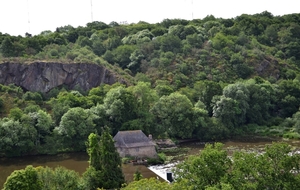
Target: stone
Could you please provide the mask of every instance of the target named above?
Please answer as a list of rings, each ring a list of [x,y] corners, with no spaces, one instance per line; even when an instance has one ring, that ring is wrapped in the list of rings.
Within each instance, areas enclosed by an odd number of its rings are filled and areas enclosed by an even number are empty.
[[[108,84],[112,84],[118,82],[127,84],[124,80],[115,73],[111,71],[103,66],[95,64],[81,63],[60,63],[38,62],[34,62],[29,64],[15,63],[5,62],[0,65],[0,84],[6,85],[13,84],[19,86],[28,91],[37,92],[47,93],[52,89],[57,87],[64,86],[71,90],[77,88],[86,91],[98,86],[103,83]]]

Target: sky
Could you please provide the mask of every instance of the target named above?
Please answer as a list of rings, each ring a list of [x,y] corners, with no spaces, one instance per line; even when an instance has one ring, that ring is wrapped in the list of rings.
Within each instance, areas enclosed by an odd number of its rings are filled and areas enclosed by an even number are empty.
[[[46,30],[54,31],[58,27],[69,25],[74,27],[83,26],[92,21],[100,21],[109,24],[111,21],[132,23],[136,23],[140,21],[145,21],[149,23],[155,23],[160,22],[164,19],[172,19],[177,18],[189,20],[196,19],[202,19],[208,15],[213,15],[218,18],[233,18],[242,14],[254,14],[266,11],[271,12],[274,16],[295,13],[300,13],[300,0],[0,0],[0,32],[16,36],[19,35],[24,36],[26,32],[33,35],[37,35]]]

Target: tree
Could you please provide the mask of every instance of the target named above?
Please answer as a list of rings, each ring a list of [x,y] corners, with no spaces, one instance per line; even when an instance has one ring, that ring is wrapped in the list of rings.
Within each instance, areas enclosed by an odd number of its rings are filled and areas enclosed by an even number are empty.
[[[265,152],[262,154],[245,152],[243,151],[235,152],[233,156],[233,165],[226,180],[236,189],[298,189],[300,180],[299,176],[294,174],[299,172],[300,167],[299,163],[300,159],[299,155],[292,152],[291,146],[285,143],[273,143],[273,144],[265,146]]]
[[[131,182],[129,185],[124,188],[121,189],[124,190],[144,190],[148,189],[155,190],[168,190],[172,189],[172,186],[166,182],[161,182],[158,180],[154,178],[150,178],[150,179],[145,178],[138,181]]]
[[[87,152],[89,156],[89,166],[93,167],[97,170],[101,170],[100,159],[100,139],[99,135],[95,134],[96,133],[91,133],[88,138],[87,147]]]
[[[37,171],[38,178],[41,182],[41,190],[58,190],[62,189],[67,190],[79,190],[80,182],[80,178],[79,174],[72,170],[69,170],[60,166],[53,169],[48,167],[38,167],[34,169]]]
[[[105,114],[112,125],[112,130],[113,134],[116,134],[122,126],[124,124],[128,121],[132,120],[137,118],[137,113],[136,115],[137,110],[135,97],[128,90],[122,86],[121,86],[110,89],[109,91],[104,99],[103,107],[105,111]]]
[[[231,84],[227,86],[223,89],[223,95],[218,97],[215,97],[213,104],[214,105],[213,110],[213,116],[214,116],[221,119],[221,120],[228,128],[232,127],[237,128],[235,127],[240,127],[246,123],[246,114],[249,108],[249,92],[245,84],[241,83],[234,83],[236,84]]]
[[[170,85],[164,84],[157,84],[155,88],[155,90],[158,96],[161,97],[165,95],[166,96],[167,96],[174,92],[174,90]]]
[[[107,189],[116,188],[120,188],[123,183],[125,182],[124,177],[122,170],[122,165],[121,160],[119,154],[115,148],[113,139],[108,130],[108,128],[105,128],[100,138],[100,159],[99,159],[101,167],[101,171],[103,175],[103,188]]]
[[[247,84],[247,88],[249,91],[249,109],[247,110],[246,117],[247,123],[255,123],[259,125],[261,125],[265,123],[270,117],[271,109],[272,105],[271,100],[272,91],[273,91],[272,87],[268,84],[267,83],[257,84],[250,83],[251,81]]]
[[[257,179],[258,183],[258,189],[264,189],[268,188],[273,189],[296,189],[300,188],[300,180],[299,176],[295,175],[293,172],[299,173],[300,169],[300,164],[299,166],[300,159],[300,155],[292,153],[292,147],[286,143],[274,143],[271,145],[265,145],[265,154],[260,155],[257,170],[260,175],[259,175]]]
[[[93,122],[93,121],[96,117],[89,109],[85,109],[78,107],[74,108],[72,108],[67,111],[62,117],[61,121],[58,127],[54,129],[62,136],[63,140],[65,146],[74,150],[83,150],[85,146],[85,142],[88,136],[91,132],[94,132],[95,126]]]
[[[290,117],[296,112],[297,112],[300,105],[300,102],[298,98],[300,94],[300,82],[297,80],[282,80],[279,84],[279,90],[278,95],[277,95],[279,99],[278,104],[279,110],[279,115],[283,117]]]
[[[87,189],[106,188],[104,189],[120,188],[124,182],[124,177],[121,166],[121,160],[119,154],[115,148],[113,139],[109,132],[106,126],[100,137],[96,134],[92,133],[89,136],[87,146],[87,151],[89,155],[89,167],[83,176],[85,186]]]
[[[180,38],[177,36],[173,36],[175,35],[167,34],[169,35],[159,37],[155,40],[159,40],[160,42],[160,49],[165,52],[170,51],[176,53],[181,52],[182,43],[181,42]]]
[[[161,134],[166,133],[172,137],[187,138],[191,138],[195,127],[192,123],[193,111],[193,107],[191,101],[184,95],[175,92],[167,96],[162,96],[154,105],[149,111],[154,115],[157,125],[157,134]]]
[[[96,41],[92,41],[92,48],[93,52],[97,55],[100,56],[104,54],[106,50],[104,46],[100,40],[94,40]]]
[[[139,129],[143,130],[146,134],[149,134],[153,132],[153,116],[149,111],[154,104],[158,99],[158,97],[154,89],[151,88],[151,84],[146,82],[137,82],[139,83],[128,90],[131,91],[137,102],[137,120],[135,120],[138,126],[129,126],[130,129]],[[133,123],[132,121],[131,124]]]
[[[297,132],[300,133],[300,111],[297,111],[293,116],[292,122],[293,120],[294,123],[294,127]]]
[[[123,38],[122,41],[125,44],[140,44],[151,41],[152,37],[153,39],[153,35],[148,29],[144,29],[144,30],[139,31],[135,34],[129,35]]]
[[[20,120],[24,113],[23,112],[20,108],[16,107],[17,108],[12,108],[10,111],[9,116],[10,118],[16,121]]]
[[[5,37],[1,44],[0,49],[0,51],[4,57],[10,57],[14,56],[14,50],[15,52],[14,48],[13,43],[10,37],[8,36],[6,37]]]
[[[221,95],[222,93],[222,88],[219,83],[217,83],[213,81],[201,81],[194,83],[194,87],[195,93],[198,99],[205,104],[206,109],[208,112],[209,116],[212,116],[212,108],[213,110],[212,101],[213,97],[217,95]]]
[[[18,189],[27,190],[38,190],[42,189],[42,183],[38,177],[38,174],[35,168],[31,166],[27,166],[25,169],[19,170],[15,170],[7,179],[4,185],[4,190],[14,190]]]
[[[221,120],[222,123],[227,127],[231,129],[232,129],[239,126],[239,124],[237,121],[238,115],[240,114],[240,110],[239,110],[237,101],[231,98],[226,97],[222,96],[215,96],[213,102],[214,107],[213,108],[213,116]]]
[[[179,183],[184,183],[188,189],[205,189],[206,186],[211,186],[215,185],[220,184],[222,180],[226,175],[231,165],[231,161],[228,157],[226,150],[222,150],[224,144],[218,143],[213,144],[206,144],[204,150],[201,151],[199,155],[191,156],[183,162],[177,165],[174,171],[174,176],[176,176],[175,181]]]
[[[5,155],[8,156],[19,156],[24,154],[28,154],[33,149],[35,140],[37,133],[36,129],[32,126],[22,126],[22,125],[19,121],[15,121],[10,119],[5,118],[2,120],[0,120],[0,148],[1,146],[0,152]]]
[[[45,138],[50,134],[50,130],[52,130],[54,125],[52,124],[54,124],[50,115],[46,112],[42,110],[38,110],[37,112],[31,112],[21,118],[22,125],[28,127],[34,127],[37,133],[36,136],[35,144],[37,148],[45,144]],[[44,150],[42,149],[41,149],[42,151]]]
[[[145,58],[145,57],[141,51],[140,49],[136,49],[132,54],[131,52],[130,58],[131,62],[126,66],[135,72],[139,69],[141,60],[144,58]]]
[[[119,46],[115,49],[112,52],[112,53],[114,56],[116,61],[120,66],[120,67],[124,68],[129,64],[131,60],[130,59],[130,55],[134,52],[135,48],[134,46],[130,45],[123,45]]]

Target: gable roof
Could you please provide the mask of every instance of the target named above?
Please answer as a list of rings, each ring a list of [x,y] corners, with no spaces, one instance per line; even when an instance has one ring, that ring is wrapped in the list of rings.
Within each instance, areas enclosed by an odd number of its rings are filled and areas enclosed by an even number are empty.
[[[115,142],[115,147],[129,148],[140,147],[151,146],[155,146],[155,144],[140,130],[132,130],[130,131],[119,131],[113,138]]]

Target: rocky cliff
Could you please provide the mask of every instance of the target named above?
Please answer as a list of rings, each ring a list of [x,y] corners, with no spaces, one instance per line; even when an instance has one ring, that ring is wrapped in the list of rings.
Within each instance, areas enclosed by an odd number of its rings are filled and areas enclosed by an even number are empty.
[[[85,91],[86,91],[103,83],[110,84],[117,82],[125,83],[122,79],[118,79],[111,71],[102,66],[96,64],[70,63],[63,64],[59,63],[35,62],[28,64],[12,63],[6,62],[1,64],[0,65],[0,83],[6,85],[10,84],[14,84],[20,86],[26,90],[33,91],[41,92],[45,93],[56,87],[64,85],[68,87],[69,89],[80,88]]]

